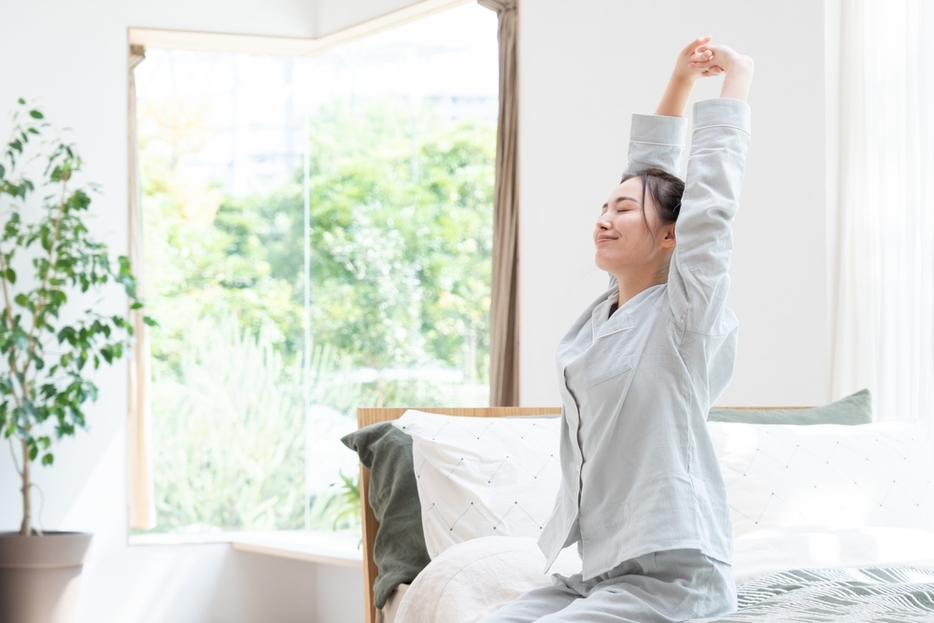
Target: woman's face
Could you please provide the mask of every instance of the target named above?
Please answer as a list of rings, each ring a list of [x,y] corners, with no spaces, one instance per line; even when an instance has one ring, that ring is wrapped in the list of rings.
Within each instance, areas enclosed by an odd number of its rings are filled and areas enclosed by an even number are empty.
[[[674,223],[659,228],[659,221],[654,203],[649,195],[645,195],[645,210],[642,205],[643,191],[641,178],[635,177],[625,181],[615,189],[602,209],[594,230],[595,256],[596,265],[601,269],[616,275],[634,268],[641,267],[656,271],[660,263],[668,260],[668,250],[674,246]]]

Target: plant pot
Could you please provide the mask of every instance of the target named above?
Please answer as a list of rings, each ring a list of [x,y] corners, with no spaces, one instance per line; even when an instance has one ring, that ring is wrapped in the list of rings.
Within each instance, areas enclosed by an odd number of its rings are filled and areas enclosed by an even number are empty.
[[[82,567],[87,558],[92,535],[85,533],[59,532],[48,532],[41,536],[24,537],[17,533],[0,533],[0,623],[72,623],[76,604]]]

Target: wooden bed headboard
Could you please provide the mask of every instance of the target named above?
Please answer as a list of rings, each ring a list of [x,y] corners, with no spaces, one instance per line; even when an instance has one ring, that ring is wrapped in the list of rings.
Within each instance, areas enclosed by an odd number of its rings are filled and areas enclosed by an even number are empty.
[[[362,535],[366,623],[376,623],[376,611],[373,601],[373,586],[378,570],[373,558],[373,548],[379,523],[368,503],[369,470],[360,464],[360,487]],[[561,407],[513,407],[455,408],[411,407],[420,411],[442,415],[476,417],[540,416],[561,414]],[[410,407],[377,408],[373,407],[359,407],[357,411],[358,427],[362,428],[375,423],[397,419]],[[805,409],[810,407],[721,407],[726,409],[737,410],[780,409],[789,410]]]
[[[379,524],[368,502],[369,470],[360,464],[360,488],[363,554],[364,558],[364,578],[366,623],[376,623],[376,611],[373,601],[373,584],[378,572],[372,553],[376,535]],[[561,413],[561,407],[527,407],[445,408],[423,407],[411,407],[424,412],[453,416],[483,417],[530,416],[556,415]],[[382,408],[369,408],[359,407],[357,411],[358,427],[361,428],[379,422],[397,419],[409,408],[404,407]]]

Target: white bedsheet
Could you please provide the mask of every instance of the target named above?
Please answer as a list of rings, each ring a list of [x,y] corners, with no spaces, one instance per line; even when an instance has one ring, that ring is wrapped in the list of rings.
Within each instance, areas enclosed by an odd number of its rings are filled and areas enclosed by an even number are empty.
[[[417,576],[399,603],[394,623],[474,623],[529,590],[550,584],[550,573],[572,574],[580,571],[581,564],[574,547],[564,550],[549,574],[543,573],[544,559],[533,539],[516,537],[484,537],[453,546],[436,558]],[[934,525],[931,530],[896,528],[864,528],[834,529],[823,527],[798,527],[752,533],[737,540],[735,544],[734,571],[739,585],[775,572],[798,568],[894,565],[906,564],[934,568]]]

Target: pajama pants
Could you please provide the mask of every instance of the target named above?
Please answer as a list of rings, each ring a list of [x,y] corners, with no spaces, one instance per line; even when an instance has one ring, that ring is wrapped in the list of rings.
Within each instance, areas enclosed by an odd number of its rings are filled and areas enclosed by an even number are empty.
[[[725,615],[736,609],[736,591],[731,566],[707,557],[697,550],[683,549],[648,554],[624,562],[608,572],[583,582],[581,573],[568,577],[554,574],[554,585],[530,591],[485,619],[481,623],[673,623],[695,618]]]

